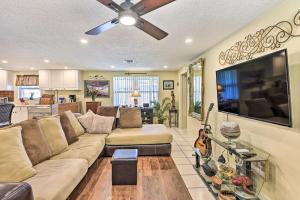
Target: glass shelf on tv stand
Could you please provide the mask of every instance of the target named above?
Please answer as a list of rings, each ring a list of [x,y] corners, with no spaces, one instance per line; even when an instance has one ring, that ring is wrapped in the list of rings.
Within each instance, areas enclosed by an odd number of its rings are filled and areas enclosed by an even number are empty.
[[[258,177],[257,174],[253,173],[252,168],[251,170],[251,163],[256,162],[263,162],[268,163],[270,155],[262,150],[261,150],[246,142],[241,140],[229,141],[224,138],[220,138],[216,137],[209,133],[209,138],[212,142],[212,144],[215,143],[228,151],[228,153],[241,159],[244,163],[248,163],[248,167],[250,168],[246,170],[243,174],[247,174],[249,177],[254,178],[255,176],[255,186],[256,190],[255,195],[247,195],[241,188],[234,185],[229,181],[222,184],[222,190],[228,190],[233,191],[236,193],[244,194],[243,195],[248,198],[243,198],[245,199],[253,200],[254,199],[259,199],[258,196],[267,178],[268,177]],[[194,166],[196,170],[209,189],[216,199],[218,199],[218,193],[220,191],[213,187],[211,180],[211,177],[206,176],[201,167],[197,168]],[[256,154],[251,157],[246,157],[239,153],[239,149],[245,149],[250,152]],[[213,156],[210,158],[217,162],[217,158]],[[201,158],[201,163],[205,162],[206,158]],[[218,173],[217,176],[221,177]]]
[[[269,158],[270,154],[269,154],[258,148],[257,148],[250,144],[244,141],[239,140],[233,141],[226,141],[226,139],[220,139],[210,134],[209,136],[209,140],[210,139],[217,144],[225,149],[230,153],[233,154],[244,161],[251,162],[267,161]],[[245,149],[251,153],[254,153],[255,155],[251,157],[242,156],[244,155],[238,151],[242,149]]]

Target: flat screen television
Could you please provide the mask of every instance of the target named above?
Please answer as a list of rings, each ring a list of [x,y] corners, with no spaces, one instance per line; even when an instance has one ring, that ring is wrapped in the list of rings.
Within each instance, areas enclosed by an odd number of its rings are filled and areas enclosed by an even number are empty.
[[[287,50],[285,49],[271,54],[223,69],[216,72],[217,84],[218,108],[219,111],[259,120],[276,124],[291,127],[292,125],[289,81],[287,54]]]

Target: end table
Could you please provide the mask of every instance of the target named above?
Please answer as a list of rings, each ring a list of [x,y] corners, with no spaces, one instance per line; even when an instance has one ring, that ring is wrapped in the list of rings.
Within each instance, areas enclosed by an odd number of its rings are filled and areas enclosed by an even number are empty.
[[[178,128],[178,110],[173,108],[174,109],[170,109],[169,112],[169,127],[170,127],[174,126]]]

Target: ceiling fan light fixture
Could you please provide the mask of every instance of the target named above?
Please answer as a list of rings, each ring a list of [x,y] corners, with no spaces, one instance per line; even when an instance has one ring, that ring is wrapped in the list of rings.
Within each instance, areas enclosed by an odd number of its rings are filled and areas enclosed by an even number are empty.
[[[136,24],[137,20],[137,15],[136,13],[131,11],[132,10],[125,10],[127,11],[120,12],[120,16],[119,17],[120,23],[127,26],[131,26]]]

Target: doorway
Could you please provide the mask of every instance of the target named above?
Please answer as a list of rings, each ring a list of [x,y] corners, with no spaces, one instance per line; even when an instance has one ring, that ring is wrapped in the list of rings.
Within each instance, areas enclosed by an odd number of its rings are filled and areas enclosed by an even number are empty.
[[[188,128],[187,127],[187,121],[188,103],[188,82],[187,73],[182,73],[180,77],[181,84],[180,91],[180,113],[180,127],[184,129]]]

